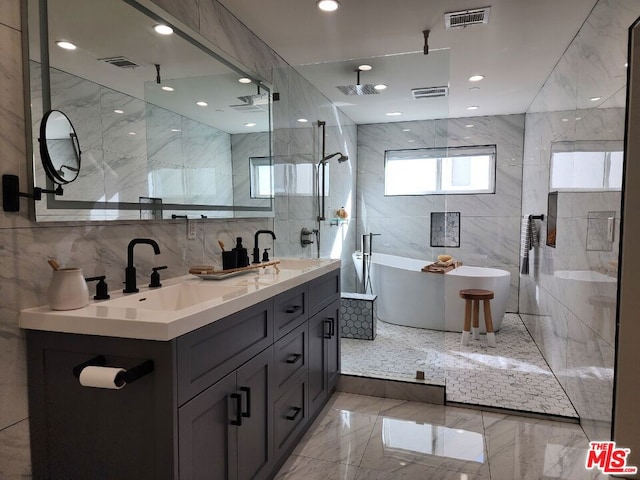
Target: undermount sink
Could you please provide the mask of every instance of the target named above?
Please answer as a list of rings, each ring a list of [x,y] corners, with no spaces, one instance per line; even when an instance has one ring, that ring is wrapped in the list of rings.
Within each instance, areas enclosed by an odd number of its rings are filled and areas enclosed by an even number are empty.
[[[215,300],[232,298],[247,290],[245,286],[234,286],[206,283],[204,284],[178,284],[144,292],[100,303],[101,306],[114,307],[135,308],[151,310],[165,310],[176,311]]]

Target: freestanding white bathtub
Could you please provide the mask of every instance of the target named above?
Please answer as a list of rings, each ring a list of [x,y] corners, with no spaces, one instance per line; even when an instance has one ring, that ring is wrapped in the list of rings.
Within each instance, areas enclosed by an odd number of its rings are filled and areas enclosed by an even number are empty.
[[[370,278],[373,293],[377,295],[377,319],[390,323],[414,327],[456,332],[462,332],[464,317],[464,300],[459,297],[460,289],[477,288],[492,290],[495,295],[491,305],[494,329],[499,330],[504,316],[510,287],[510,273],[505,270],[481,267],[461,266],[443,275],[439,274],[421,272],[421,268],[433,261],[412,259],[386,254],[374,253],[369,264]],[[358,251],[352,255],[361,285],[363,276],[362,257]],[[485,332],[483,312],[481,307],[480,312],[480,331]]]

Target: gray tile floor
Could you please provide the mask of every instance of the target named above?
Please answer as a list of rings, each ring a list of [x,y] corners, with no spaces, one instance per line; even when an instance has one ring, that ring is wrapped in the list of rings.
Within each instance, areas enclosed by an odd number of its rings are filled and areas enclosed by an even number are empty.
[[[355,375],[415,382],[416,369],[425,372],[425,383],[446,386],[446,401],[577,418],[576,412],[556,378],[549,368],[517,314],[506,314],[500,331],[496,333],[497,348],[488,348],[485,335],[480,335],[480,340],[472,340],[467,347],[460,346],[460,333],[434,331],[400,326],[378,321],[378,336],[374,341],[347,339],[341,339],[342,357],[342,373]]]
[[[475,480],[604,479],[608,477],[584,468],[589,441],[579,425],[575,424],[484,412],[476,410],[341,393],[336,393],[305,435],[276,477],[277,480],[303,480],[402,479]]]

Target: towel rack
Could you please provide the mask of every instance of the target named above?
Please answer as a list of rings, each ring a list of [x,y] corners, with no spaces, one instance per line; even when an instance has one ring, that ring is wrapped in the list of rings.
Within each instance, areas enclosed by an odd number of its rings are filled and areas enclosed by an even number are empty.
[[[147,360],[142,363],[132,368],[118,374],[115,381],[116,385],[120,386],[132,383],[142,377],[154,371],[154,362],[151,360]],[[82,371],[85,367],[92,366],[106,366],[106,359],[104,355],[99,355],[80,364],[73,368],[73,375],[77,378],[79,378]]]
[[[544,214],[539,214],[541,215],[529,215],[529,218],[536,220],[544,220]]]

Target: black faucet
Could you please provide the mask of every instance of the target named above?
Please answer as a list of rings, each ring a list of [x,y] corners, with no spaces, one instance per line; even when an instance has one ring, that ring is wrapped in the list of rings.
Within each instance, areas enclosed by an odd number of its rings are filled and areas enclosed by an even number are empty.
[[[258,230],[255,234],[254,242],[253,255],[253,259],[252,263],[254,264],[261,263],[260,258],[260,251],[258,245],[258,239],[259,235],[263,233],[270,234],[275,241],[276,237],[276,236],[274,232],[270,230]]]
[[[132,240],[131,240],[128,246],[128,255],[127,266],[125,270],[125,287],[123,291],[125,293],[134,293],[139,291],[136,285],[136,269],[133,264],[133,254],[134,246],[138,244],[147,244],[152,246],[156,255],[160,254],[160,250],[157,242],[151,239],[143,238],[137,238]]]

